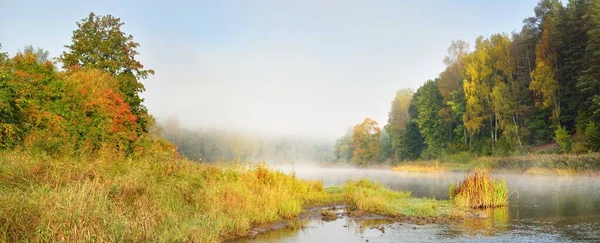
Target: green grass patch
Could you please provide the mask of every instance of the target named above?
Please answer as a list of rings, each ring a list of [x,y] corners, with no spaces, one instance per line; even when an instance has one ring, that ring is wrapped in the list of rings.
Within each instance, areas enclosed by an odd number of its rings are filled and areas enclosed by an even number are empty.
[[[458,209],[449,201],[436,200],[423,198],[416,198],[412,197],[410,192],[400,192],[392,190],[381,184],[365,179],[354,181],[348,181],[344,186],[344,195],[346,203],[353,210],[361,211],[366,213],[379,214],[389,216],[415,216],[426,217],[449,216],[460,213]]]

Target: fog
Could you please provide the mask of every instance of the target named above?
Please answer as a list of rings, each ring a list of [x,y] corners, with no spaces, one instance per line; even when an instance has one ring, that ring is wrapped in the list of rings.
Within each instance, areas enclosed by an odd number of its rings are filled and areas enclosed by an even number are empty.
[[[30,44],[49,50],[51,56],[58,56],[70,42],[71,33],[76,27],[75,22],[85,17],[91,11],[101,14],[111,14],[121,18],[125,24],[123,30],[133,36],[141,45],[138,58],[146,67],[154,69],[157,73],[146,80],[145,105],[161,122],[175,114],[183,126],[195,129],[199,127],[224,129],[282,136],[294,136],[324,139],[330,141],[344,134],[347,128],[370,116],[383,127],[387,120],[387,114],[396,91],[401,88],[418,88],[425,80],[435,78],[444,68],[442,60],[451,41],[459,38],[473,43],[476,36],[519,29],[524,16],[531,16],[536,0],[483,3],[476,1],[431,1],[427,2],[375,1],[229,1],[167,2],[142,4],[126,1],[49,2],[39,1],[29,4],[3,2],[0,11],[0,40],[3,50],[13,54],[25,45]],[[46,14],[45,9],[53,9],[53,14]]]

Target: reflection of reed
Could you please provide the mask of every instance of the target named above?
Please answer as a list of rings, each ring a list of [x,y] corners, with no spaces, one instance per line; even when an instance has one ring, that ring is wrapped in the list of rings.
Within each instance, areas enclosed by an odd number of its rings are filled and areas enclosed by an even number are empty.
[[[472,218],[464,220],[463,224],[459,226],[464,228],[459,231],[463,231],[470,235],[481,235],[490,236],[500,234],[506,232],[509,228],[510,219],[509,218],[509,207],[501,207],[499,208],[490,208],[480,211],[475,214],[477,218]]]
[[[364,234],[366,230],[370,229],[374,227],[378,227],[391,223],[391,221],[387,219],[352,219],[346,218],[346,223],[348,230],[350,230],[357,234]]]

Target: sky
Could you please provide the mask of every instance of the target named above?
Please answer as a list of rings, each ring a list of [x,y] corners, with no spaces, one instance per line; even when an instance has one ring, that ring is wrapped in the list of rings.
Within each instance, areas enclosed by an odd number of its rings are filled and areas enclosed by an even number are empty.
[[[138,59],[148,68],[154,69],[157,73],[143,82],[147,89],[142,95],[149,112],[160,120],[175,116],[187,128],[215,128],[266,134],[331,139],[342,136],[348,128],[363,121],[367,117],[375,119],[382,128],[386,124],[388,113],[397,90],[403,88],[417,88],[427,80],[436,78],[444,68],[442,61],[452,40],[462,39],[472,44],[477,36],[488,37],[492,34],[519,31],[525,18],[531,16],[538,0],[510,0],[502,1],[470,0],[444,1],[275,0],[237,1],[122,1],[118,0],[62,1],[16,1],[0,0],[0,43],[3,51],[13,55],[27,45],[47,49],[52,57],[59,56],[71,42],[72,31],[76,29],[76,22],[86,17],[91,12],[101,15],[110,14],[120,18],[125,24],[121,29],[140,43]]]

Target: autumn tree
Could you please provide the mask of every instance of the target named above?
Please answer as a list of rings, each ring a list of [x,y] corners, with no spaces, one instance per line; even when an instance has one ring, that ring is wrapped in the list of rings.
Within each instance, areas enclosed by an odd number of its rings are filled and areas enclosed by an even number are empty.
[[[377,158],[380,142],[381,132],[378,126],[377,122],[367,117],[361,124],[354,126],[352,135],[351,142],[353,148],[353,152],[352,161],[360,165],[366,165],[367,163],[374,162]]]
[[[551,109],[553,118],[558,124],[560,115],[559,86],[558,81],[555,76],[557,68],[557,44],[555,43],[556,29],[556,23],[554,17],[549,15],[543,21],[543,28],[540,41],[536,47],[536,67],[531,73],[531,79],[530,88],[536,96],[536,105],[541,108],[546,109]]]
[[[466,144],[466,130],[462,122],[462,117],[465,111],[464,103],[463,79],[465,67],[465,61],[469,51],[469,44],[465,41],[464,40],[453,41],[447,51],[447,54],[443,61],[447,68],[439,75],[438,87],[443,98],[443,108],[439,111],[439,115],[444,124],[443,129],[448,129],[449,139],[448,143],[462,143]]]
[[[490,44],[489,40],[484,40],[483,37],[477,37],[475,49],[466,59],[465,72],[465,78],[463,82],[463,87],[465,95],[465,112],[463,116],[463,122],[469,134],[469,144],[473,142],[473,137],[476,133],[480,132],[486,120],[493,122],[490,106],[491,101],[489,95],[491,92],[491,76],[493,71],[489,64],[489,54]],[[493,131],[489,130],[492,137],[493,137]]]
[[[148,116],[146,108],[142,105],[143,99],[138,95],[144,91],[144,85],[140,82],[155,72],[150,69],[144,69],[144,66],[135,58],[139,53],[135,50],[140,46],[139,43],[133,41],[133,36],[122,32],[121,28],[124,24],[121,20],[110,15],[103,16],[90,13],[88,17],[83,19],[77,23],[78,28],[73,33],[72,39],[73,43],[64,47],[68,49],[63,52],[59,59],[66,70],[76,66],[99,69],[103,70],[114,76],[118,81],[118,92],[122,95],[136,117],[140,126],[142,132],[148,132]]]

